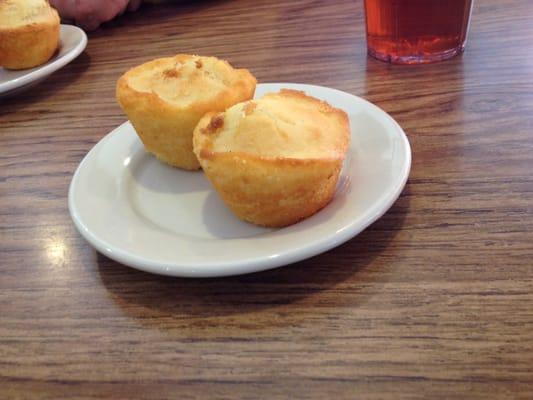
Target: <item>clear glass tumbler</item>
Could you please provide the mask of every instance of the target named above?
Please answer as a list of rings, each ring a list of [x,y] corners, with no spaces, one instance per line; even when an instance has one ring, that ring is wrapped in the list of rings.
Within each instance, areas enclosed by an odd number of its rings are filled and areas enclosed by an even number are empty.
[[[473,0],[365,0],[367,43],[369,55],[386,62],[402,64],[414,64],[434,62],[450,58],[462,52],[465,46]]]

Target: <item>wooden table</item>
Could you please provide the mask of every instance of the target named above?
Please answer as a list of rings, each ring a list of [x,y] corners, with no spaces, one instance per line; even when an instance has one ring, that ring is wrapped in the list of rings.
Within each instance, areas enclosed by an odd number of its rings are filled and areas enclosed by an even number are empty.
[[[0,399],[115,398],[233,398],[502,399],[532,399],[533,393],[533,3],[529,0],[479,0],[475,5],[467,51],[462,57],[432,65],[407,67],[389,65],[366,57],[362,1],[291,1],[244,0],[191,2],[180,6],[147,7],[89,35],[86,53],[39,85],[19,96],[0,100]],[[290,81],[330,86],[364,97],[389,112],[405,128],[413,149],[413,164],[409,183],[398,201],[385,216],[359,236],[330,252],[285,268],[235,278],[198,280],[174,279],[138,272],[97,254],[76,232],[67,211],[67,189],[75,168],[92,145],[126,119],[113,99],[115,81],[126,68],[153,58],[180,52],[215,55],[250,69],[263,82]]]

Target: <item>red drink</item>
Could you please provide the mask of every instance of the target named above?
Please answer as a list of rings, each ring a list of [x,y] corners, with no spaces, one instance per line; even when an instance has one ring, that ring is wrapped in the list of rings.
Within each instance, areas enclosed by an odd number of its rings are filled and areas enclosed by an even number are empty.
[[[465,44],[472,4],[472,0],[365,0],[367,36],[368,53],[374,57],[387,62],[408,64],[425,63],[447,59],[463,51]]]

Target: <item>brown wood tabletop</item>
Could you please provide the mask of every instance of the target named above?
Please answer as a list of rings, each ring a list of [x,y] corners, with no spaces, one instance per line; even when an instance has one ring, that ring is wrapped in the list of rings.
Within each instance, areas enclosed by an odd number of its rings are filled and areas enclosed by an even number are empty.
[[[445,62],[422,66],[393,66],[366,57],[363,7],[361,0],[315,1],[224,0],[143,7],[89,34],[88,48],[80,57],[36,86],[18,95],[0,99],[0,399],[129,398],[235,398],[496,399],[532,399],[533,393],[533,3],[529,0],[480,0],[475,3],[467,50],[463,55]],[[410,181],[394,206],[366,231],[336,249],[294,265],[245,276],[206,280],[167,278],[137,271],[99,255],[77,232],[68,213],[67,192],[74,170],[93,145],[126,119],[114,99],[115,80],[128,68],[148,60],[180,52],[214,55],[251,70],[261,82],[299,82],[334,87],[365,98],[389,112],[407,132],[414,153]]]

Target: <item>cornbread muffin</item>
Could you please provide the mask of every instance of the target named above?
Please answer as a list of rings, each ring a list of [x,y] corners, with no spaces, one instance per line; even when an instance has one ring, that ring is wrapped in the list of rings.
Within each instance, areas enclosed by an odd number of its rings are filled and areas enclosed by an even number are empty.
[[[22,69],[35,67],[44,63],[50,59],[58,48],[59,43],[60,21],[58,14],[49,4],[47,0],[0,0],[0,66],[10,69]]]
[[[201,119],[194,132],[194,150],[205,173],[229,208],[241,219],[261,226],[280,227],[290,225],[310,216],[328,204],[333,197],[340,171],[349,145],[350,135],[349,121],[345,112],[302,92],[291,90],[282,90],[278,93],[269,94],[260,99],[241,103],[233,106],[223,113],[209,113]]]
[[[223,111],[234,104],[253,98],[257,80],[247,69],[233,69],[230,64],[214,57],[204,57],[180,54],[174,57],[157,59],[134,68],[125,73],[118,81],[116,90],[117,100],[135,128],[147,151],[151,152],[161,160],[171,165],[190,170],[199,169],[200,165],[192,150],[192,135],[195,127],[202,116],[211,111]]]

